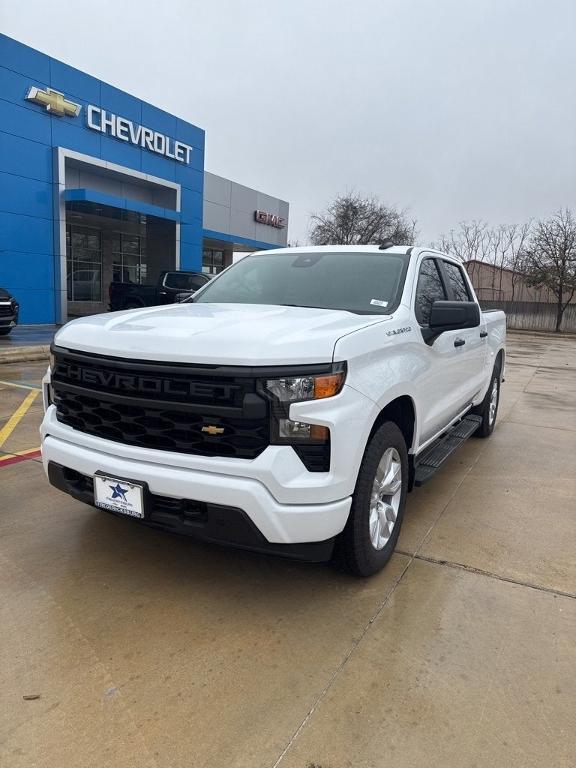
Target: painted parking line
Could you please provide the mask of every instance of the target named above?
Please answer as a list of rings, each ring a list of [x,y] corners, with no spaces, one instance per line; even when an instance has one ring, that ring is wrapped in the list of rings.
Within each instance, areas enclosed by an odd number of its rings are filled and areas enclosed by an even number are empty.
[[[23,389],[35,391],[41,391],[41,387],[38,387],[26,384],[14,382],[10,381],[0,380],[0,385],[10,386]]]
[[[0,431],[0,447],[2,447],[25,415],[38,396],[40,390],[31,390],[21,404],[12,415]]]
[[[38,458],[41,456],[41,452],[40,448],[35,448],[22,451],[17,454],[7,454],[3,456],[0,456],[0,468],[24,461]]]

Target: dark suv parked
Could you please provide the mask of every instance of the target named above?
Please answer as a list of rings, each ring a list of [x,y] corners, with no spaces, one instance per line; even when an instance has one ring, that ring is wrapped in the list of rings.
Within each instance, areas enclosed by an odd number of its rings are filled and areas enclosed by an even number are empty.
[[[0,287],[0,336],[9,334],[18,321],[19,305],[15,298],[6,290]]]
[[[139,284],[128,282],[115,281],[110,284],[109,289],[110,302],[109,307],[111,311],[130,309],[173,303],[181,300],[186,294],[190,295],[209,282],[211,276],[201,273],[182,271],[164,271],[160,275],[156,285]]]

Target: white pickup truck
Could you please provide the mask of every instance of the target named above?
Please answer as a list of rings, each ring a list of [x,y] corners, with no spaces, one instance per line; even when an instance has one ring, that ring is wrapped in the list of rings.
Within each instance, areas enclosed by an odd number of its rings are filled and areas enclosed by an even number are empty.
[[[367,576],[382,568],[391,555],[399,535],[408,491],[429,479],[452,451],[472,434],[487,438],[494,428],[505,361],[505,317],[501,311],[481,312],[468,276],[457,258],[419,247],[329,246],[282,249],[252,254],[229,268],[183,304],[90,316],[70,322],[56,334],[44,390],[46,412],[41,429],[44,467],[52,485],[82,501],[151,526],[225,544],[312,560],[333,559],[351,573]]]

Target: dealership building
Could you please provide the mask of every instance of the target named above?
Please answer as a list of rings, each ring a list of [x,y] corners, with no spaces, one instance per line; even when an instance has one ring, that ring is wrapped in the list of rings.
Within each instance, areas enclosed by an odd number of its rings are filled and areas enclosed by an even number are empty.
[[[69,317],[107,310],[109,284],[112,280],[156,283],[162,271],[178,269],[216,273],[232,261],[233,252],[267,249],[287,245],[288,202],[204,171],[204,130],[93,77],[0,34],[0,286],[9,290],[21,304],[20,323],[63,323]]]

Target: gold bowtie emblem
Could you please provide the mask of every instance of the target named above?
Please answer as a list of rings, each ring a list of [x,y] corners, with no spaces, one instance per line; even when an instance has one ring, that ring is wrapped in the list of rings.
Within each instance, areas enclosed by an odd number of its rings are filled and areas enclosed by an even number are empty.
[[[57,116],[72,116],[76,117],[80,112],[82,106],[65,98],[64,94],[49,88],[43,90],[36,87],[30,87],[26,99],[45,107],[48,112]]]
[[[224,428],[211,425],[206,425],[201,428],[201,431],[210,435],[219,435],[224,433]]]

